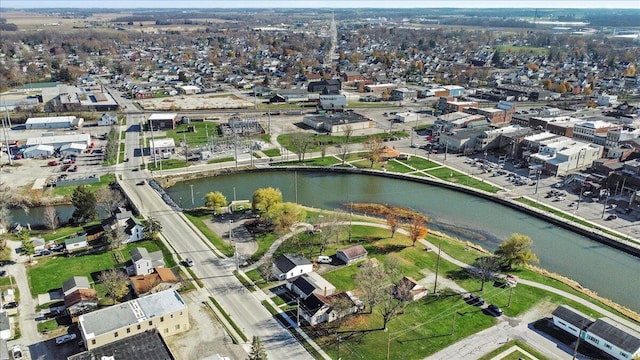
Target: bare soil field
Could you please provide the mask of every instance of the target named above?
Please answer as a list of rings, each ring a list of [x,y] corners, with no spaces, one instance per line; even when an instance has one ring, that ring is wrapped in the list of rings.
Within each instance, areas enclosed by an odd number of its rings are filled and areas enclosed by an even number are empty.
[[[169,111],[188,110],[223,109],[235,109],[252,108],[254,104],[246,100],[237,97],[233,95],[227,95],[223,96],[217,95],[206,94],[197,96],[183,96],[167,98],[146,99],[136,101],[146,110],[165,110]]]

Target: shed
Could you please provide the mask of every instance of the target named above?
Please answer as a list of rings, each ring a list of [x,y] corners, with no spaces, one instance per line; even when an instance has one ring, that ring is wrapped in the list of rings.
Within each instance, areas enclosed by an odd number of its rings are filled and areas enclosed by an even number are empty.
[[[345,249],[342,249],[337,251],[336,257],[341,260],[347,265],[367,258],[368,253],[366,249],[361,245],[356,245]]]
[[[75,276],[65,281],[62,285],[62,290],[65,297],[77,290],[82,289],[90,289],[90,284],[88,278],[85,276]]]
[[[70,252],[83,249],[87,247],[88,246],[87,239],[86,235],[82,235],[67,239],[64,241],[66,252]]]

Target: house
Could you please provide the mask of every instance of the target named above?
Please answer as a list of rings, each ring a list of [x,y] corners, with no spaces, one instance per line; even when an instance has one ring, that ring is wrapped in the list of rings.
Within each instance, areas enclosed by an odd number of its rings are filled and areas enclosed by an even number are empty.
[[[333,295],[336,289],[331,283],[315,272],[310,272],[288,280],[286,286],[289,290],[298,295],[300,298],[305,299],[309,296],[314,293],[325,296]]]
[[[298,309],[300,317],[312,326],[326,322],[331,322],[337,319],[348,315],[357,313],[361,308],[358,304],[362,303],[349,292],[341,292],[328,296],[324,296],[313,293],[301,302]],[[336,305],[338,302],[345,304],[344,308],[339,310]]]
[[[277,257],[272,266],[272,273],[279,280],[286,280],[303,274],[312,272],[313,268],[313,264],[301,255],[284,254]]]
[[[149,293],[154,293],[172,288],[178,290],[180,285],[178,279],[171,269],[160,267],[155,267],[153,273],[145,275],[139,275],[130,277],[130,281],[135,294],[139,297]]]
[[[97,125],[100,126],[106,126],[117,125],[118,122],[117,115],[108,113],[104,113],[98,120]]]
[[[626,360],[634,358],[640,354],[640,333],[625,327],[607,318],[603,318],[595,320],[567,305],[561,305],[552,312],[553,324],[562,330],[574,336],[579,337],[584,341],[617,359],[622,360]]]
[[[118,340],[67,357],[68,360],[84,360],[113,359],[116,353],[119,360],[148,359],[176,360],[174,356],[158,330],[152,329]]]
[[[308,89],[308,92],[313,93],[336,94],[339,94],[341,87],[341,81],[338,79],[327,79],[329,80],[313,81],[309,82],[307,89]]]
[[[65,249],[67,252],[71,252],[84,249],[88,247],[87,238],[86,234],[84,235],[76,236],[71,238],[65,239],[64,243],[65,245]]]
[[[176,290],[170,289],[92,312],[78,316],[78,322],[81,336],[88,351],[150,330],[156,330],[164,336],[169,336],[187,331],[190,327],[188,309],[185,302]]]
[[[88,289],[77,289],[64,296],[64,302],[66,310],[72,319],[76,319],[80,315],[91,311],[97,308],[98,304],[98,298],[96,290],[87,288]]]
[[[338,250],[336,256],[338,259],[342,260],[345,264],[349,265],[350,264],[367,258],[368,253],[365,248],[361,245],[357,245],[344,249]]]
[[[88,278],[84,276],[74,276],[63,283],[62,289],[64,296],[66,296],[76,291],[82,289],[82,290],[91,289],[90,284]]]
[[[413,301],[418,300],[426,296],[428,292],[426,288],[418,283],[417,281],[410,277],[405,276],[396,284],[395,293],[396,297],[406,301]]]
[[[144,275],[151,274],[155,267],[165,267],[162,251],[160,250],[150,253],[144,248],[139,247],[130,251],[131,259],[126,264],[126,270],[129,276],[138,275]]]
[[[133,216],[131,212],[123,208],[119,208],[113,216],[103,221],[102,224],[104,231],[111,231],[120,227],[126,236],[123,243],[129,243],[142,240],[144,236],[144,227],[140,221]]]

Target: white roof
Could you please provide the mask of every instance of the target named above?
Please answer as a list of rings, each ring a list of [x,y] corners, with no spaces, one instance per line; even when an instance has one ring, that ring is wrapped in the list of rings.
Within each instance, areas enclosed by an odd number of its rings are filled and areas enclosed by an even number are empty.
[[[88,147],[87,146],[86,144],[78,143],[70,143],[68,144],[62,145],[60,148],[61,151],[69,149],[73,149],[84,150]]]
[[[26,152],[37,151],[44,151],[53,153],[54,151],[54,147],[50,145],[44,145],[40,144],[40,145],[31,146],[24,150],[25,154]]]
[[[160,139],[150,140],[150,147],[152,148],[156,147],[160,148],[167,147],[175,147],[175,143],[173,138],[162,138]]]
[[[176,118],[177,117],[177,113],[154,113],[147,119],[150,120],[172,120]]]
[[[62,116],[58,117],[42,117],[28,118],[26,122],[26,124],[35,124],[56,123],[66,122],[70,123],[74,122],[76,118],[75,116]]]
[[[26,144],[27,146],[31,146],[41,144],[52,144],[77,143],[90,143],[90,134],[72,134],[70,135],[66,135],[46,136],[40,137],[28,138]]]
[[[180,89],[187,90],[200,90],[200,87],[192,85],[183,85],[178,87],[182,88]]]

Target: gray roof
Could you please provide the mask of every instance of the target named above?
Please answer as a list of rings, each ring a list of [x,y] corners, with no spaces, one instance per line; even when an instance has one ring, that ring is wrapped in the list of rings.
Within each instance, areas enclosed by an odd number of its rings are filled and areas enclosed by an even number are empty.
[[[169,349],[157,331],[147,331],[142,333],[130,336],[96,348],[68,357],[69,360],[93,360],[112,357],[118,360],[173,360],[174,358]]]
[[[181,296],[173,289],[163,291],[153,294],[89,313],[80,316],[78,321],[86,339],[91,339],[99,335],[129,326],[134,325],[141,321],[149,320],[183,309],[187,308]]]
[[[85,276],[74,276],[63,283],[62,288],[63,292],[67,292],[69,290],[75,288],[73,287],[88,289],[90,288],[90,284],[88,278]]]
[[[4,312],[0,312],[0,331],[10,330],[10,323],[9,318],[7,313],[3,311]]]
[[[640,349],[640,335],[632,330],[627,328],[608,319],[598,319],[588,328],[588,332],[594,334],[615,346],[627,352],[633,354]]]
[[[150,254],[149,253],[146,248],[144,248],[138,247],[130,251],[130,255],[133,262],[137,262],[138,260],[145,259],[151,260]]]
[[[552,312],[552,316],[557,317],[570,324],[577,328],[584,329],[591,325],[594,321],[586,315],[571,307],[567,305],[561,305]]]
[[[301,255],[284,254],[277,257],[274,261],[277,268],[281,271],[285,273],[293,269],[297,266],[308,265],[312,263]]]

